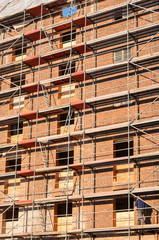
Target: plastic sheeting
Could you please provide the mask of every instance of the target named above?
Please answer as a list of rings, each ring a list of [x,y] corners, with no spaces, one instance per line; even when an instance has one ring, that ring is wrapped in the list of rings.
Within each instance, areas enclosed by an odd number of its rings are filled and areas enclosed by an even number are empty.
[[[54,0],[50,1],[52,0],[0,0],[0,19],[1,19],[8,16],[15,14],[19,12],[21,12],[25,9],[34,7],[35,6],[42,4],[40,3],[46,4],[52,2],[54,2]]]

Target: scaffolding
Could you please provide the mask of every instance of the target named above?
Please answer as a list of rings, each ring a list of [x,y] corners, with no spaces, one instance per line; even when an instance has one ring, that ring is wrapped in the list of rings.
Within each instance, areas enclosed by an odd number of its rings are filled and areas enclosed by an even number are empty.
[[[72,238],[79,239],[158,239],[158,218],[159,204],[158,200],[159,186],[159,168],[158,164],[159,154],[158,138],[159,112],[159,87],[158,80],[159,48],[158,44],[159,22],[158,0],[131,0],[125,1],[107,0],[53,0],[45,4],[41,4],[4,18],[0,19],[0,81],[0,158],[1,162],[0,169],[0,239],[42,239],[50,237],[68,239]],[[146,206],[141,217],[135,207],[135,202],[138,198]]]

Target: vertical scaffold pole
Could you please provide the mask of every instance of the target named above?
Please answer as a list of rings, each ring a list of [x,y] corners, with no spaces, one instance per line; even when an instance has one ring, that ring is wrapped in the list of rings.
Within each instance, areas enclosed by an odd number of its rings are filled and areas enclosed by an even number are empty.
[[[39,52],[38,69],[38,78],[37,95],[37,105],[36,110],[37,108],[36,115],[36,125],[35,140],[36,138],[35,142],[34,165],[34,170],[33,181],[33,185],[32,206],[31,223],[31,240],[33,239],[34,223],[34,208],[36,207],[34,203],[35,193],[35,174],[36,166],[37,145],[37,139],[38,135],[37,137],[38,131],[38,120],[39,104],[39,94],[40,78],[40,64],[41,48],[41,44],[42,32],[42,28],[43,12],[43,6],[41,3],[41,7],[40,24],[40,30],[39,47]]]

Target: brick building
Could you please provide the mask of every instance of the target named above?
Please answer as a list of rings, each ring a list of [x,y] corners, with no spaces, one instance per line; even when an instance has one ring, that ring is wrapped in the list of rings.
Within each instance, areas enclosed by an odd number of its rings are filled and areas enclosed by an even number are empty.
[[[52,0],[28,3],[28,7],[22,5],[22,1],[12,0],[2,4],[0,9],[0,48],[1,52],[0,79],[0,157],[1,161],[0,172],[0,239],[105,239],[118,240],[129,239],[158,240],[158,214],[159,170],[158,131],[159,87],[158,83],[159,49],[158,43],[159,21],[159,0],[132,0],[128,1],[116,0]],[[135,203],[137,198],[147,205],[143,211],[144,224],[139,225]]]

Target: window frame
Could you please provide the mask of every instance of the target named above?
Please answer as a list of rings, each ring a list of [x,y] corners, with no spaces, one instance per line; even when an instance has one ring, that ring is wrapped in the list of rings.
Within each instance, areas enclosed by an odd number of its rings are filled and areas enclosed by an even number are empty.
[[[127,61],[127,58],[128,54],[127,56],[127,51],[128,49],[126,48],[122,48],[124,49],[117,50],[113,52],[113,58],[114,64],[122,62]],[[132,48],[129,48],[129,54],[129,58],[128,59],[130,59],[132,54]]]

